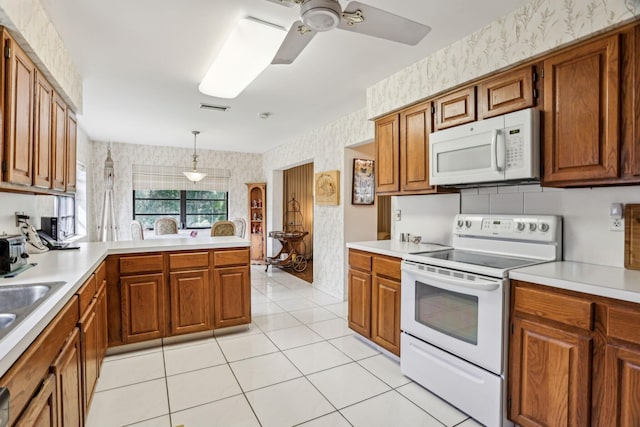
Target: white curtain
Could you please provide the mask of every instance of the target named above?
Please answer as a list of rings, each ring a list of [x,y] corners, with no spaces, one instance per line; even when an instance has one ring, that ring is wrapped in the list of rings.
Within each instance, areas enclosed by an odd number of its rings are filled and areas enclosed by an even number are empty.
[[[133,190],[180,190],[213,191],[228,192],[231,173],[228,169],[198,168],[198,172],[202,172],[208,175],[200,181],[195,183],[187,179],[182,172],[191,170],[187,167],[144,165],[134,165],[132,167],[132,186]]]

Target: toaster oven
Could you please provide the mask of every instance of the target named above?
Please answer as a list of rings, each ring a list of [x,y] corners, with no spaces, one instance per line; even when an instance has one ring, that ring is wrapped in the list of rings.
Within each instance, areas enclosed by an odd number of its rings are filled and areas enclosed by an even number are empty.
[[[9,236],[0,236],[0,274],[3,274],[12,272],[27,264],[26,241],[25,237],[21,235],[11,235]]]

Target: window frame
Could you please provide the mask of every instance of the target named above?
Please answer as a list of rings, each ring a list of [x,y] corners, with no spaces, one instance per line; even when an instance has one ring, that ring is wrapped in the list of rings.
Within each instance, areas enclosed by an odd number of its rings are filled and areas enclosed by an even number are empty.
[[[196,214],[187,214],[187,201],[208,201],[212,202],[224,200],[225,204],[225,213],[224,211],[225,220],[228,220],[229,214],[229,192],[217,191],[219,192],[210,191],[212,193],[224,193],[224,198],[212,199],[190,198],[187,197],[187,192],[193,190],[172,190],[179,192],[179,198],[167,198],[163,197],[157,198],[136,198],[136,190],[132,190],[133,220],[136,220],[136,215],[152,216],[171,216],[178,215],[180,229],[190,230],[207,229],[211,227],[187,227],[187,216]],[[154,200],[179,201],[179,212],[175,213],[136,213],[136,200]],[[220,213],[212,212],[210,213],[200,214],[202,215],[220,215]],[[200,191],[207,191],[209,190],[197,190]]]

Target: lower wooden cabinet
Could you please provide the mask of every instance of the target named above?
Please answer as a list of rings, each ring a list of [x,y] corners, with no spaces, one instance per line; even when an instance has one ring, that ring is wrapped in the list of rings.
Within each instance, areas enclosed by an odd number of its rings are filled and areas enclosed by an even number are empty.
[[[114,346],[208,330],[251,323],[250,248],[229,248],[212,250],[171,252],[150,254],[112,255],[107,260],[107,313],[109,346]]]
[[[52,373],[46,377],[37,393],[29,402],[24,412],[17,421],[13,425],[16,427],[53,427],[58,426],[57,402],[56,401],[57,394],[56,389],[56,376]]]
[[[348,323],[350,328],[360,334],[370,339],[377,344],[395,354],[400,356],[400,259],[357,250],[349,249],[349,295],[348,308],[349,316]]]
[[[165,278],[163,273],[127,276],[120,278],[121,288],[121,302],[123,334],[126,343],[132,343],[165,337],[165,324],[166,324],[164,307],[165,285]]]
[[[75,327],[58,357],[54,362],[52,366],[52,371],[56,379],[58,416],[58,425],[66,427],[79,427],[84,425],[84,421],[85,407],[83,407],[83,366],[81,354],[81,344],[79,328]],[[88,371],[84,370],[85,376]]]
[[[518,281],[512,281],[511,335],[509,349],[509,418],[520,426],[640,426],[640,332],[637,326],[640,322],[640,305]]]
[[[100,332],[99,329],[99,319],[97,315],[97,300],[94,299],[80,320],[79,325],[81,334],[82,350],[83,384],[82,402],[84,406],[84,410],[88,412],[92,396],[96,386],[99,374],[99,358],[98,349]]]
[[[103,280],[96,296],[96,310],[98,326],[98,371],[99,373],[107,351],[108,345],[108,331],[107,308],[106,285],[106,280]]]
[[[210,300],[211,289],[208,269],[191,271],[173,272],[170,273],[170,334],[174,335],[204,331],[211,329],[209,312],[211,307]]]
[[[219,328],[246,324],[251,322],[251,290],[249,272],[249,267],[223,267],[221,268],[214,268],[214,328]]]

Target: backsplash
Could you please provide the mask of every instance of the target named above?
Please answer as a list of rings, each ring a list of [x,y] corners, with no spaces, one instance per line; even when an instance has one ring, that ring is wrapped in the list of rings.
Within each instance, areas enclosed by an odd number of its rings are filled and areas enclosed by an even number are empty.
[[[610,231],[608,211],[610,203],[640,203],[640,192],[637,186],[565,189],[544,188],[539,185],[525,185],[521,186],[485,187],[470,189],[463,189],[459,195],[438,195],[393,197],[391,210],[402,209],[402,221],[392,221],[392,239],[398,239],[399,233],[406,232],[421,234],[424,240],[445,243],[450,243],[453,216],[458,212],[455,208],[455,201],[459,199],[460,213],[497,214],[544,214],[559,215],[563,217],[564,242],[564,260],[583,262],[620,267],[624,267],[624,232]]]

